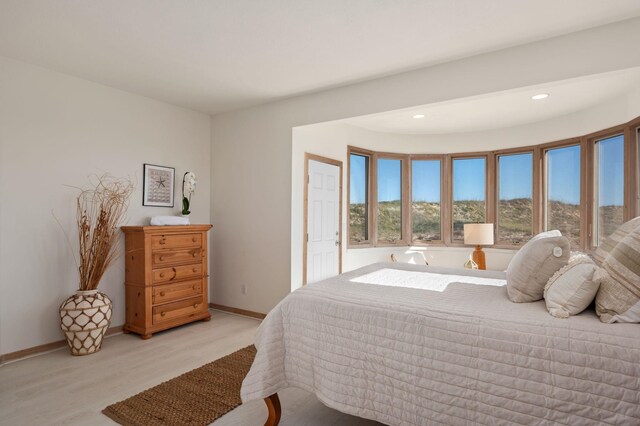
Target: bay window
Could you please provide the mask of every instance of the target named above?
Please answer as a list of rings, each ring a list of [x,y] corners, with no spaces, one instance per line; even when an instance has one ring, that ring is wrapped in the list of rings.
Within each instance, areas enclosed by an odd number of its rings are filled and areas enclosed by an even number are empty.
[[[348,146],[348,191],[349,209],[347,221],[349,248],[397,245],[464,245],[464,223],[494,223],[496,247],[519,247],[540,231],[557,229],[569,239],[573,250],[593,250],[622,223],[640,214],[640,117],[626,124],[572,139],[533,146],[497,151],[440,155],[380,153]]]

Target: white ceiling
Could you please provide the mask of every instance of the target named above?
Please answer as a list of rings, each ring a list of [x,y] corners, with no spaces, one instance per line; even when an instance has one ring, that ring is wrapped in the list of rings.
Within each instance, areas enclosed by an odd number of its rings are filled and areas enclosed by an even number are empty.
[[[567,80],[549,84],[441,103],[422,106],[347,119],[346,123],[378,132],[409,134],[440,134],[474,132],[515,126],[542,121],[590,108],[606,101],[623,95],[635,88],[640,88],[640,69],[634,68],[629,70],[592,76],[584,78]],[[541,100],[531,100],[532,96],[541,93],[549,94],[548,98]],[[412,118],[418,114],[424,115],[424,118]]]
[[[49,68],[100,83],[212,114],[303,93],[346,84],[567,33],[640,15],[640,1],[636,0],[482,0],[190,0],[0,0],[0,55]]]

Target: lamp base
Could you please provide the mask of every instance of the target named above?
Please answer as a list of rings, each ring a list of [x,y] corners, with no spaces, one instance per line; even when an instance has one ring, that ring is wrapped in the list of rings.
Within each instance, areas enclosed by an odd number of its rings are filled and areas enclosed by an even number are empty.
[[[472,253],[472,260],[478,265],[478,269],[482,270],[486,270],[486,265],[485,254],[480,245],[477,245],[475,249]]]

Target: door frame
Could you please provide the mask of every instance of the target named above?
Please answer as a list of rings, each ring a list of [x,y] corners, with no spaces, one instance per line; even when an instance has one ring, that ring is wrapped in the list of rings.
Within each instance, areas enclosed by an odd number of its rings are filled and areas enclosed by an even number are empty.
[[[304,179],[303,183],[304,189],[303,224],[303,276],[302,284],[304,287],[307,283],[307,256],[308,234],[308,188],[310,179],[309,174],[309,161],[311,160],[339,167],[339,218],[338,222],[339,226],[339,246],[339,274],[342,274],[342,252],[343,242],[342,227],[343,185],[343,162],[341,161],[306,152],[304,153]]]

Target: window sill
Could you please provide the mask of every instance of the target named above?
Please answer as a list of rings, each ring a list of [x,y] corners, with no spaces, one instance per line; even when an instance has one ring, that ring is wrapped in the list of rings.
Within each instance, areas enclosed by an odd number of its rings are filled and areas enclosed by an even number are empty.
[[[365,245],[351,245],[347,247],[347,250],[374,249],[404,248],[418,250],[427,250],[430,248],[444,249],[442,248],[461,249],[470,250],[474,249],[475,245],[469,245],[454,243],[447,244],[442,242],[437,243],[423,244],[409,244],[385,245],[375,245],[371,244]],[[487,251],[500,250],[517,251],[523,246],[501,245],[495,245],[491,246],[483,246],[483,250]]]

